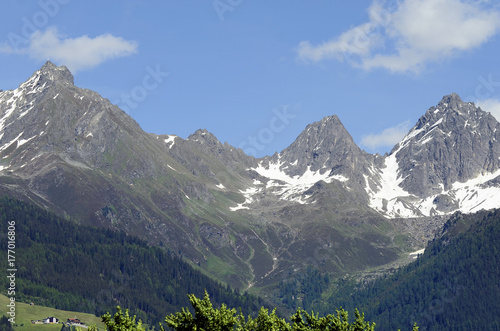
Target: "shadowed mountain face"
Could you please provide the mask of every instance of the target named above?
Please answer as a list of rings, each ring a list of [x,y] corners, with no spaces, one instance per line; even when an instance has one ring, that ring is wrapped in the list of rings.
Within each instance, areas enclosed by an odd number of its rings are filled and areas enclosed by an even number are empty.
[[[0,192],[31,201],[82,223],[121,229],[149,240],[153,244],[163,244],[216,277],[240,288],[256,287],[261,288],[274,284],[309,265],[338,274],[379,266],[396,260],[401,252],[426,242],[436,227],[435,217],[459,210],[466,212],[496,207],[500,204],[500,145],[497,140],[499,123],[489,114],[453,94],[445,97],[436,107],[430,108],[403,140],[386,156],[368,154],[357,146],[336,116],[327,117],[308,126],[288,148],[272,156],[256,159],[227,144],[223,144],[207,130],[198,130],[186,139],[171,135],[146,134],[132,118],[95,92],[74,86],[73,77],[67,69],[48,62],[16,90],[0,92]]]

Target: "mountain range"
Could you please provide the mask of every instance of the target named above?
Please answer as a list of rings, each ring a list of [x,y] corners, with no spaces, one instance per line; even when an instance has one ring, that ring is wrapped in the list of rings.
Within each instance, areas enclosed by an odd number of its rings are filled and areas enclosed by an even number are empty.
[[[146,133],[130,116],[95,92],[75,86],[73,76],[67,68],[48,62],[15,90],[0,91],[0,193],[36,204],[80,223],[121,230],[147,240],[150,244],[166,246],[210,275],[240,289],[252,289],[263,294],[282,280],[304,270],[309,266],[337,275],[398,263],[410,252],[424,247],[442,225],[446,216],[458,211],[465,213],[500,207],[500,123],[490,114],[454,94],[444,96],[436,106],[429,108],[402,140],[387,155],[369,154],[358,147],[337,116],[329,116],[307,126],[291,145],[279,153],[261,158],[255,158],[226,143],[222,143],[207,130],[198,130],[186,139],[177,136]]]

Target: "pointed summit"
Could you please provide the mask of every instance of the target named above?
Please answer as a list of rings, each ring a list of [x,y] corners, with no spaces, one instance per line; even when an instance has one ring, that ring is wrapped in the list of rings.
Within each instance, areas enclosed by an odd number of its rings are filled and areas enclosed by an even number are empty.
[[[69,85],[74,86],[74,78],[73,76],[66,66],[62,66],[58,67],[48,60],[39,70],[35,71],[29,79],[23,83],[19,85],[20,89],[27,91],[41,90],[53,83],[64,83]]]
[[[451,93],[451,94],[444,96],[440,102],[438,104],[437,108],[439,108],[443,107],[444,108],[448,107],[452,109],[458,109],[460,104],[464,103],[457,93]]]
[[[42,76],[44,76],[50,80],[55,81],[64,81],[74,85],[74,77],[66,66],[57,66],[48,60],[41,68],[39,71]]]
[[[335,115],[328,116],[319,121],[308,125],[292,144],[280,153],[270,158],[270,162],[275,163],[280,162],[291,165],[284,170],[291,176],[303,175],[307,171],[319,171],[322,173],[330,173],[333,175],[342,175],[347,178],[354,178],[353,173],[363,168],[366,162],[367,155],[355,143],[352,137],[345,128],[339,118]]]
[[[206,142],[210,144],[220,144],[220,143],[216,137],[210,132],[205,129],[198,129],[197,131],[190,135],[187,139],[193,141],[197,141],[203,144]]]
[[[500,125],[492,115],[479,109],[471,102],[463,102],[457,94],[451,94],[444,97],[435,107],[431,107],[399,144],[395,146],[391,154],[395,154],[399,163],[400,174],[403,179],[402,186],[409,192],[422,197],[448,188],[454,183],[467,181],[485,173],[494,172],[500,168],[500,148],[499,141]]]
[[[310,153],[314,153],[315,150],[329,151],[334,150],[342,146],[348,145],[350,146],[355,145],[352,138],[343,125],[339,118],[335,115],[331,116],[328,116],[317,122],[308,125],[302,133],[297,138],[294,143],[285,149],[282,153],[287,154],[296,150],[304,150]]]

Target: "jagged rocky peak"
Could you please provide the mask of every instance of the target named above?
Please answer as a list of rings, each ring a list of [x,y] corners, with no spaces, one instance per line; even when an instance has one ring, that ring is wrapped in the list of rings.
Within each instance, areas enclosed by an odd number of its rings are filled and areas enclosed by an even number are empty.
[[[226,142],[224,144],[219,141],[215,135],[205,129],[199,129],[188,137],[186,140],[187,145],[193,146],[203,153],[210,157],[215,157],[221,161],[229,168],[234,169],[240,166],[247,168],[250,166],[255,164],[255,158],[252,156],[246,155],[243,150],[234,147]],[[178,155],[176,156],[180,157],[182,156]]]
[[[187,140],[191,141],[195,141],[201,144],[219,145],[221,144],[219,140],[211,133],[205,129],[199,129],[196,131],[187,138]]]
[[[305,129],[290,146],[285,149],[278,155],[273,156],[270,160],[276,162],[278,158],[285,164],[291,164],[296,165],[288,168],[292,175],[300,175],[309,169],[312,171],[333,171],[333,174],[346,174],[345,171],[352,172],[361,163],[365,163],[363,159],[366,155],[356,144],[337,116],[335,115],[326,117],[319,121],[308,125]]]
[[[309,159],[313,160],[318,158],[320,154],[331,152],[336,149],[357,148],[352,138],[336,115],[323,118],[322,120],[308,125],[292,144],[280,153],[281,157],[298,159],[297,158]]]
[[[396,153],[401,177],[405,178],[401,184],[408,192],[421,196],[426,196],[451,187],[455,182],[464,182],[488,172],[493,172],[500,168],[500,125],[491,114],[483,111],[471,102],[463,102],[457,94],[451,94],[444,97],[435,107],[431,107],[418,121],[415,126],[399,144],[395,146],[392,153]]]
[[[451,94],[444,96],[440,102],[438,104],[436,108],[446,109],[446,108],[459,111],[458,110],[462,107],[464,103],[457,93],[451,93]]]
[[[392,153],[399,150],[409,143],[409,141],[417,139],[426,133],[426,128],[433,128],[434,123],[440,124],[446,115],[450,115],[457,114],[459,109],[463,108],[461,98],[457,94],[453,93],[443,97],[441,101],[437,105],[430,108],[427,111],[424,115],[420,117],[415,125],[403,139],[400,143],[395,146],[391,152]]]
[[[67,84],[74,85],[74,78],[72,74],[66,66],[57,66],[48,60],[42,67],[38,70],[25,82],[20,85],[20,88],[25,89],[34,89],[46,86],[54,83],[59,84]]]
[[[57,66],[48,60],[41,68],[40,71],[41,75],[53,81],[57,81],[61,82],[62,81],[71,83],[73,86],[74,82],[74,78],[72,74],[69,69],[65,66]]]

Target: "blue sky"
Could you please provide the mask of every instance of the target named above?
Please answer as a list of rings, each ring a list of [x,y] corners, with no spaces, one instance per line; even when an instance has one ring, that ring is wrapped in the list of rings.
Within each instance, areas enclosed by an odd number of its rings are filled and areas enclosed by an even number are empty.
[[[500,119],[500,5],[497,1],[445,0],[354,1],[322,0],[311,3],[301,0],[252,1],[248,0],[162,1],[134,1],[22,0],[2,2],[0,26],[0,89],[14,89],[49,59],[57,65],[67,65],[74,74],[76,86],[95,90],[129,113],[145,131],[160,134],[175,134],[185,138],[198,129],[205,128],[218,138],[257,156],[269,155],[286,148],[308,124],[336,113],[361,148],[369,152],[386,153],[407,132],[428,108],[438,103],[444,95],[455,92],[465,101],[474,101]]]

